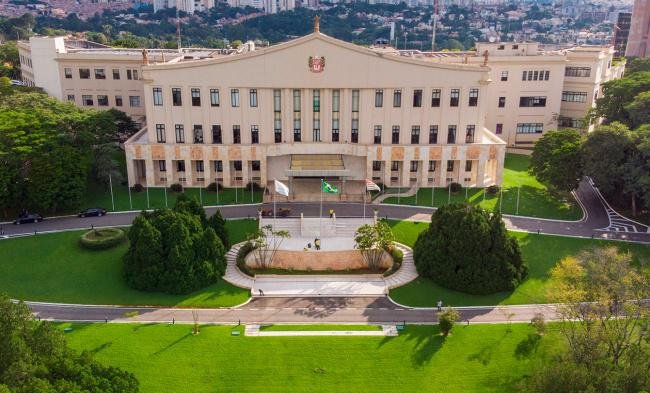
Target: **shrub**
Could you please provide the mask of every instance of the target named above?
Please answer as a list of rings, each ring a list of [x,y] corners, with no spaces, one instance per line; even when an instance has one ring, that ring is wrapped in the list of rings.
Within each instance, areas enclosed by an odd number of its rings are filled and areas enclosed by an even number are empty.
[[[170,191],[172,192],[179,193],[183,192],[183,186],[179,183],[175,183],[170,186]]]
[[[242,245],[239,250],[237,254],[236,260],[236,264],[240,271],[245,274],[249,276],[254,277],[254,275],[245,263],[245,259],[248,254],[253,251],[255,247],[252,242],[248,241]]]
[[[116,228],[105,228],[103,229],[93,229],[83,234],[80,238],[80,244],[85,248],[93,250],[105,250],[116,246],[125,240],[126,236],[123,230]]]
[[[516,239],[509,236],[499,213],[490,214],[483,209],[466,204],[449,204],[441,207],[433,213],[430,227],[419,235],[414,247],[414,261],[419,274],[432,280],[443,287],[473,294],[489,294],[504,291],[511,291],[521,283],[527,274],[527,266],[522,262],[521,252]]]
[[[251,191],[251,190],[255,192],[261,191],[264,189],[258,183],[254,182],[249,182],[245,187],[246,191]]]
[[[207,191],[212,192],[222,191],[223,189],[223,185],[219,183],[215,182],[211,182],[207,187]]]
[[[500,191],[500,187],[497,185],[489,185],[491,186],[487,187],[486,192],[488,195],[497,195]]]
[[[401,266],[403,259],[403,252],[399,249],[398,248],[393,246],[393,247],[387,250],[386,250],[391,256],[393,260],[393,263],[390,269],[387,270],[384,274],[384,276],[388,276],[392,274],[398,270]]]
[[[219,209],[207,220],[206,225],[214,230],[216,234],[220,239],[225,249],[229,249],[230,245],[229,238],[226,226],[226,221],[223,217]]]
[[[144,188],[141,184],[137,183],[132,187],[132,191],[136,192],[137,193],[141,192],[145,189]]]
[[[437,318],[438,316],[438,321],[440,330],[443,336],[448,336],[452,329],[454,325],[459,319],[459,313],[454,308],[449,307],[444,310],[438,313]]]
[[[462,189],[462,185],[456,182],[451,182],[448,187],[450,188],[451,193],[455,194],[459,193]]]
[[[538,335],[543,336],[546,331],[546,327],[545,318],[543,314],[541,313],[536,313],[533,318],[532,318],[530,323],[535,329]]]

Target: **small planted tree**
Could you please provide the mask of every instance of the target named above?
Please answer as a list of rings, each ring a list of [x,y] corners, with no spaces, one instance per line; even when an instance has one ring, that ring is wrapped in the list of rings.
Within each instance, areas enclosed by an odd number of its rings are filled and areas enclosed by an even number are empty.
[[[257,262],[261,268],[270,268],[278,250],[284,240],[290,237],[290,233],[285,230],[273,230],[272,225],[267,225],[260,228],[259,231],[249,236],[249,241],[254,245],[253,253]]]
[[[541,313],[536,313],[533,318],[532,318],[530,323],[535,329],[538,335],[541,336],[545,334],[546,330],[546,324],[544,315]]]
[[[373,225],[366,224],[358,228],[355,235],[355,248],[359,249],[363,257],[367,264],[369,269],[374,270],[379,268],[384,255],[384,251],[392,249],[393,235],[391,229],[385,222],[380,221]]]
[[[444,310],[438,313],[438,320],[440,331],[443,336],[448,336],[452,329],[455,323],[459,320],[460,316],[457,310],[449,307]]]

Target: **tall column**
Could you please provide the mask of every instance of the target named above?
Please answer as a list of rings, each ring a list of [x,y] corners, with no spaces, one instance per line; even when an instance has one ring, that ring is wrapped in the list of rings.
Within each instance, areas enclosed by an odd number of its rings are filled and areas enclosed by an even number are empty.
[[[450,147],[446,146],[442,148],[442,153],[440,161],[440,167],[439,171],[440,175],[439,176],[440,182],[439,186],[444,188],[447,184],[446,180],[448,176],[447,167],[447,161],[449,160],[450,156],[450,150],[449,152]]]
[[[410,160],[406,159],[402,160],[402,167],[400,168],[401,172],[401,182],[400,186],[403,187],[410,187]]]
[[[146,186],[150,187],[155,186],[155,175],[154,171],[153,160],[150,158],[146,158],[144,159],[145,165]]]
[[[392,185],[391,180],[391,162],[390,160],[386,160],[384,161],[383,162],[383,171],[384,173],[383,178],[384,176],[383,182],[385,185],[387,187]]]
[[[223,161],[222,159],[223,179],[223,187],[230,188],[234,186],[231,182],[231,164],[229,160],[228,159],[224,159]]]
[[[498,148],[496,169],[495,178],[495,184],[501,186],[502,182],[505,154],[505,146],[499,146]]]
[[[480,152],[479,159],[477,164],[476,185],[478,187],[485,187],[485,177],[486,167],[487,155],[487,151],[484,147]]]

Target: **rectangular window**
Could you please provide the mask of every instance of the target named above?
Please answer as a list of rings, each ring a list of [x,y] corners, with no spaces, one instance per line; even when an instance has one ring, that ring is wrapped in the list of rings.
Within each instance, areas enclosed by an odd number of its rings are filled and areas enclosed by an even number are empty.
[[[191,100],[192,106],[196,106],[199,107],[201,106],[201,102],[200,89],[198,88],[191,88]]]
[[[105,69],[94,69],[95,80],[96,79],[106,79]]]
[[[508,71],[502,71],[501,74],[501,81],[507,81],[508,79]]]
[[[519,106],[522,107],[545,107],[546,105],[546,96],[531,96],[527,97],[520,97],[520,102]]]
[[[185,161],[183,160],[180,160],[176,161],[177,172],[185,172]]]
[[[394,90],[393,99],[393,107],[401,107],[401,98],[402,94],[401,90]]]
[[[239,89],[231,89],[231,106],[234,107],[239,107],[240,105]]]
[[[68,94],[67,97],[67,101],[71,102],[75,102],[75,95],[71,94]]]
[[[465,143],[474,143],[475,141],[475,125],[467,125],[466,130],[466,138]]]
[[[398,161],[391,161],[391,171],[399,171],[399,166],[400,162]]]
[[[501,123],[497,123],[495,129],[495,133],[498,134],[502,134],[503,130],[503,124]]]
[[[352,90],[352,108],[351,131],[351,143],[358,143],[359,135],[359,106],[360,94],[359,90]]]
[[[438,125],[432,125],[430,126],[429,135],[429,144],[437,144],[438,140]]]
[[[548,71],[545,71],[545,73],[544,80],[547,81],[549,80],[550,75],[550,71],[546,70]]]
[[[193,141],[198,144],[203,142],[204,141],[203,136],[203,129],[202,125],[194,125],[193,130]]]
[[[120,69],[112,69],[112,76],[113,80],[120,80],[121,76],[120,75]]]
[[[471,88],[469,91],[469,97],[468,104],[470,107],[479,105],[478,104],[478,100],[479,90],[478,88]]]
[[[82,102],[84,106],[92,106],[94,105],[93,96],[91,95],[82,95]]]
[[[204,162],[201,160],[197,160],[199,161],[195,161],[196,169],[197,172],[199,173],[203,173],[204,171]]]
[[[575,118],[566,117],[561,115],[558,119],[558,127],[561,128],[573,128],[578,129],[583,128],[584,124],[583,120]]]
[[[210,98],[211,106],[214,107],[218,107],[220,106],[220,102],[219,91],[218,89],[210,89]]]
[[[436,168],[436,161],[434,160],[429,160],[428,169],[429,172],[435,172]]]
[[[525,134],[542,133],[543,131],[543,123],[518,123],[516,129],[516,133],[519,134]]]
[[[260,171],[261,167],[261,162],[258,160],[254,160],[252,161],[251,162],[251,170],[255,172],[256,171]]]
[[[165,125],[163,124],[156,124],[156,130],[157,142],[160,143],[164,143],[166,142],[165,129]]]
[[[293,89],[293,122],[294,142],[301,142],[301,91],[298,89]]]
[[[154,87],[153,90],[153,102],[154,106],[162,106],[163,104],[162,88],[158,87]]]
[[[412,126],[411,135],[411,144],[419,144],[420,138],[420,126]]]
[[[498,107],[500,108],[504,108],[506,104],[506,97],[499,97],[498,102]]]
[[[182,106],[182,97],[181,88],[172,88],[172,102],[173,106]]]
[[[574,77],[590,77],[591,69],[590,67],[566,67],[565,70],[565,76]]]
[[[223,143],[222,138],[222,130],[220,125],[212,125],[212,143],[215,144],[221,144]]]
[[[315,142],[321,142],[320,129],[320,90],[314,89],[312,92],[313,97],[312,104],[313,115],[312,134],[312,140]]]
[[[241,142],[241,135],[240,126],[238,125],[233,125],[233,144],[240,144]]]
[[[380,171],[381,169],[381,161],[374,160],[372,163],[372,170],[375,171]]]
[[[162,172],[166,172],[166,161],[164,160],[158,160],[159,171]]]
[[[418,161],[410,161],[410,172],[412,173],[416,173],[418,170]]]
[[[80,68],[79,71],[79,75],[80,79],[90,79],[90,69],[84,68]]]
[[[259,144],[259,126],[257,125],[251,125],[251,143],[254,144]]]
[[[249,94],[249,101],[250,107],[257,107],[258,105],[258,99],[257,90],[255,89],[250,89]]]
[[[340,90],[336,89],[337,90],[332,90],[332,142],[339,142],[340,138]]]
[[[416,89],[413,93],[413,107],[421,107],[422,105],[422,90],[420,89]]]
[[[538,80],[538,71],[533,71],[533,80],[536,81]]]
[[[115,105],[119,107],[123,106],[123,99],[121,95],[116,95],[115,98]]]
[[[98,94],[97,99],[98,106],[108,106],[109,104],[109,100],[107,95],[99,95]]]
[[[214,166],[215,172],[223,172],[223,161],[219,160],[215,160],[214,162]]]
[[[465,171],[467,172],[471,172],[472,170],[472,162],[471,160],[467,160],[466,162],[465,160]]]
[[[432,91],[432,95],[431,106],[434,107],[440,107],[441,97],[441,90],[439,89],[433,89]]]
[[[526,81],[527,79],[527,71],[523,71],[522,74],[522,81]]]
[[[127,69],[127,79],[130,80],[138,80],[138,71],[136,70]]]
[[[374,128],[374,144],[381,144],[382,125],[375,125]]]
[[[453,172],[454,170],[454,161],[452,160],[448,160],[447,163],[447,172]]]
[[[70,68],[64,68],[64,74],[66,79],[72,79],[72,69]]]
[[[176,124],[175,127],[176,144],[177,143],[185,143],[184,132],[184,125],[180,124]]]
[[[376,90],[375,93],[375,107],[383,107],[383,90]]]
[[[460,93],[460,89],[451,89],[450,98],[450,106],[453,107],[458,107],[459,105]]]
[[[131,107],[140,107],[140,96],[129,96],[129,103]]]
[[[281,89],[273,89],[273,98],[274,120],[274,143],[282,143],[282,133],[281,110]]]
[[[452,144],[456,143],[456,134],[457,126],[455,125],[449,125],[448,128],[447,144]]]
[[[400,127],[398,126],[393,126],[392,128],[391,143],[394,144],[399,144],[400,142]]]
[[[240,160],[237,160],[233,161],[233,166],[235,171],[241,171],[242,169],[242,161]]]
[[[587,93],[585,92],[563,91],[562,94],[562,101],[565,102],[574,102],[585,103],[587,100]]]

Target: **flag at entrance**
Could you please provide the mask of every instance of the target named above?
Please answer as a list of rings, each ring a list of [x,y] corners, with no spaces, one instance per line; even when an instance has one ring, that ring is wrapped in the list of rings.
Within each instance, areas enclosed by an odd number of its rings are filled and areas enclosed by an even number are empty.
[[[368,179],[366,179],[366,190],[369,191],[381,191],[380,187],[375,183]]]
[[[338,193],[338,188],[333,186],[328,183],[324,181],[322,181],[322,191],[325,193]]]
[[[274,180],[274,182],[275,192],[281,195],[288,197],[289,195],[289,190],[288,186],[287,186],[281,182],[276,180]]]

